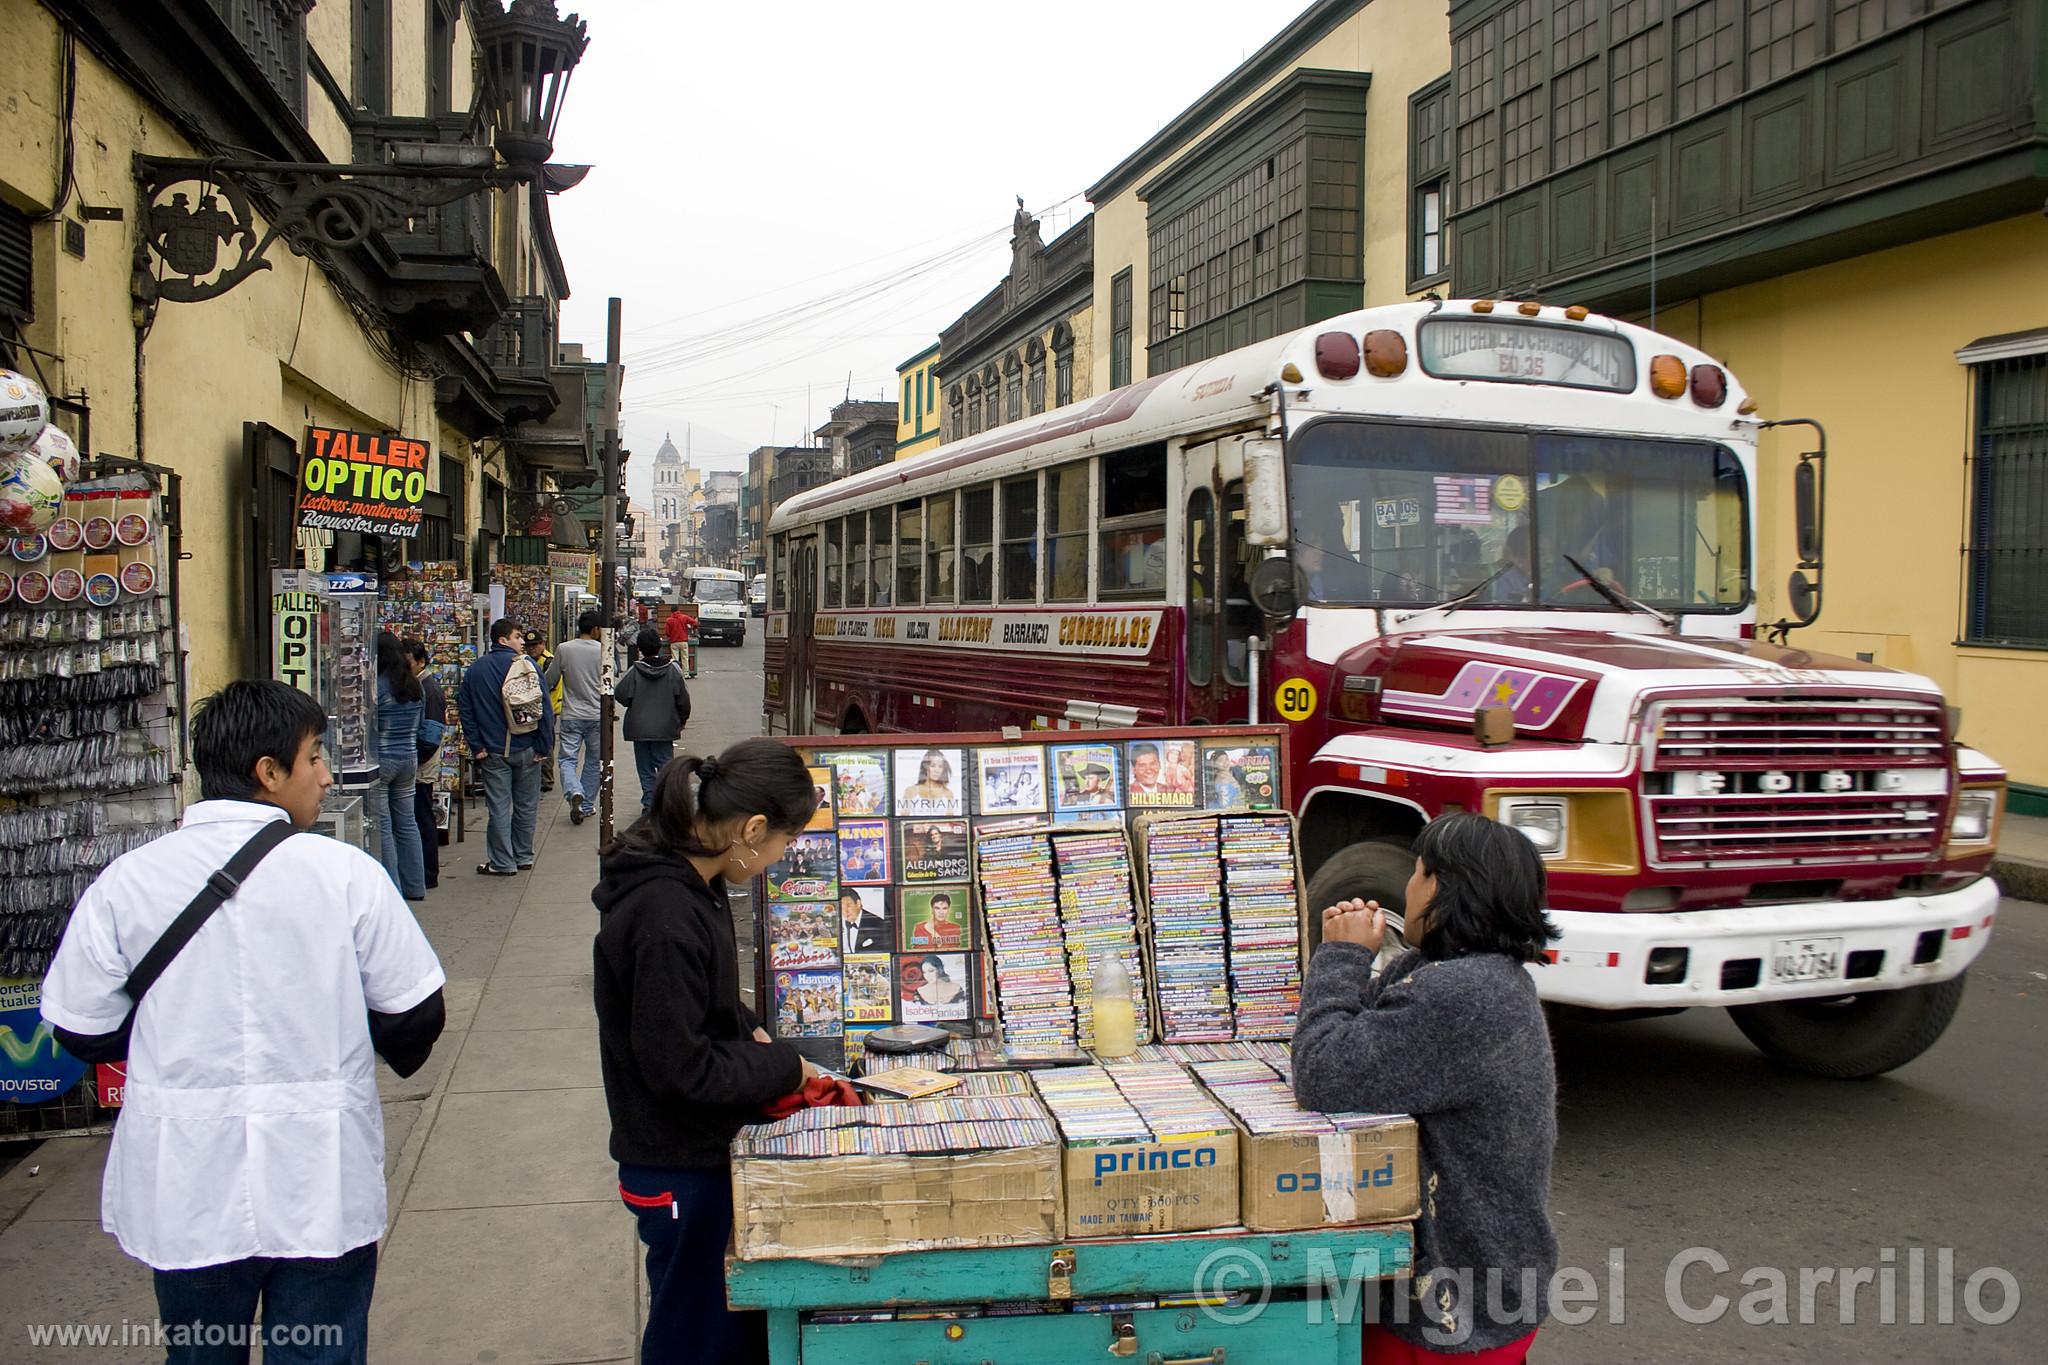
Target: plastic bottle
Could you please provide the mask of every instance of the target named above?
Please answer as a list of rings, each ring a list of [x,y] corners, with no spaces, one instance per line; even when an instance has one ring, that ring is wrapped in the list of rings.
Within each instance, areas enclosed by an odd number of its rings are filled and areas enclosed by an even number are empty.
[[[1098,1057],[1125,1058],[1135,1052],[1135,1006],[1132,996],[1132,982],[1121,957],[1112,952],[1098,957],[1092,971],[1093,1050]]]

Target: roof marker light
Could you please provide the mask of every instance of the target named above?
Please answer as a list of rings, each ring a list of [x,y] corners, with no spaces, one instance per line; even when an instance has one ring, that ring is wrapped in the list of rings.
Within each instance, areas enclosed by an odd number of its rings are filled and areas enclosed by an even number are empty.
[[[1584,305],[1573,305],[1565,309],[1565,315],[1568,320],[1575,321],[1583,321],[1589,316],[1589,311]]]
[[[1684,362],[1676,355],[1660,354],[1652,358],[1649,369],[1650,387],[1655,396],[1666,399],[1677,399],[1686,392],[1688,379]]]
[[[1281,368],[1280,377],[1283,382],[1294,384],[1299,384],[1303,382],[1303,374],[1297,365],[1292,362],[1288,362]]]
[[[1359,343],[1356,337],[1344,331],[1327,331],[1318,335],[1315,342],[1315,364],[1318,372],[1325,380],[1349,380],[1358,374],[1361,359]]]
[[[1518,305],[1518,311],[1524,316],[1535,317],[1540,314],[1542,306],[1538,301],[1525,301]]]
[[[1405,338],[1398,330],[1380,329],[1367,333],[1364,339],[1364,355],[1367,372],[1376,378],[1394,378],[1404,373],[1408,364],[1408,350]]]
[[[1703,408],[1719,408],[1725,402],[1727,395],[1727,384],[1725,372],[1717,365],[1701,364],[1692,367],[1690,374],[1690,391],[1694,402]]]
[[[1472,302],[1471,308],[1474,313],[1481,314],[1490,314],[1494,308],[1494,301],[1490,299],[1483,299]]]

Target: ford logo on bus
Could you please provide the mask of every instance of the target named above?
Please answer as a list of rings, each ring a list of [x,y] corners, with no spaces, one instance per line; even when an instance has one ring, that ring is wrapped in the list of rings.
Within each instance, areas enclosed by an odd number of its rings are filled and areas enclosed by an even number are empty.
[[[1213,1145],[1140,1151],[1106,1152],[1097,1154],[1094,1163],[1094,1186],[1101,1187],[1105,1176],[1172,1169],[1189,1169],[1211,1167],[1217,1165],[1218,1155]]]
[[[1394,1156],[1388,1153],[1377,1168],[1362,1168],[1354,1180],[1346,1172],[1338,1174],[1334,1181],[1319,1171],[1281,1172],[1275,1174],[1275,1190],[1279,1193],[1315,1193],[1327,1189],[1362,1189],[1391,1186],[1396,1182]]]

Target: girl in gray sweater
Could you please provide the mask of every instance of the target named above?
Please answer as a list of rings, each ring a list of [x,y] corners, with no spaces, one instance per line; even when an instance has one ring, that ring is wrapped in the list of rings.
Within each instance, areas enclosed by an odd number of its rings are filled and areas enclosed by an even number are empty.
[[[1386,927],[1378,902],[1349,901],[1323,909],[1323,941],[1308,970],[1292,1053],[1296,1098],[1311,1110],[1410,1114],[1420,1130],[1422,1198],[1412,1279],[1388,1287],[1366,1328],[1365,1365],[1452,1359],[1471,1365],[1519,1365],[1544,1317],[1558,1250],[1547,1212],[1556,1131],[1554,1066],[1546,1024],[1526,964],[1543,961],[1544,946],[1557,934],[1542,911],[1546,877],[1527,837],[1480,815],[1457,813],[1429,824],[1416,842],[1416,868],[1407,888],[1405,938],[1418,946],[1395,959],[1377,979],[1370,973]]]

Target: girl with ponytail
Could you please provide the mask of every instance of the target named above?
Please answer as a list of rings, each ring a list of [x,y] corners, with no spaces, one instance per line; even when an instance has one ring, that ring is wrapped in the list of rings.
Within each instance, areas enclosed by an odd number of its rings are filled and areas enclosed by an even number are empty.
[[[662,767],[645,814],[602,851],[600,881],[592,896],[601,916],[594,951],[594,991],[603,1079],[612,1126],[610,1153],[619,1165],[621,1198],[636,1216],[647,1255],[649,1310],[641,1357],[645,1365],[766,1361],[767,1349],[762,1315],[731,1313],[725,1306],[723,1259],[733,1225],[728,1146],[740,1127],[759,1118],[763,1106],[798,1089],[818,1071],[786,1041],[772,1041],[740,998],[735,935],[724,884],[753,876],[778,859],[815,812],[816,790],[796,751],[772,740],[751,738],[714,757],[682,757]]]

